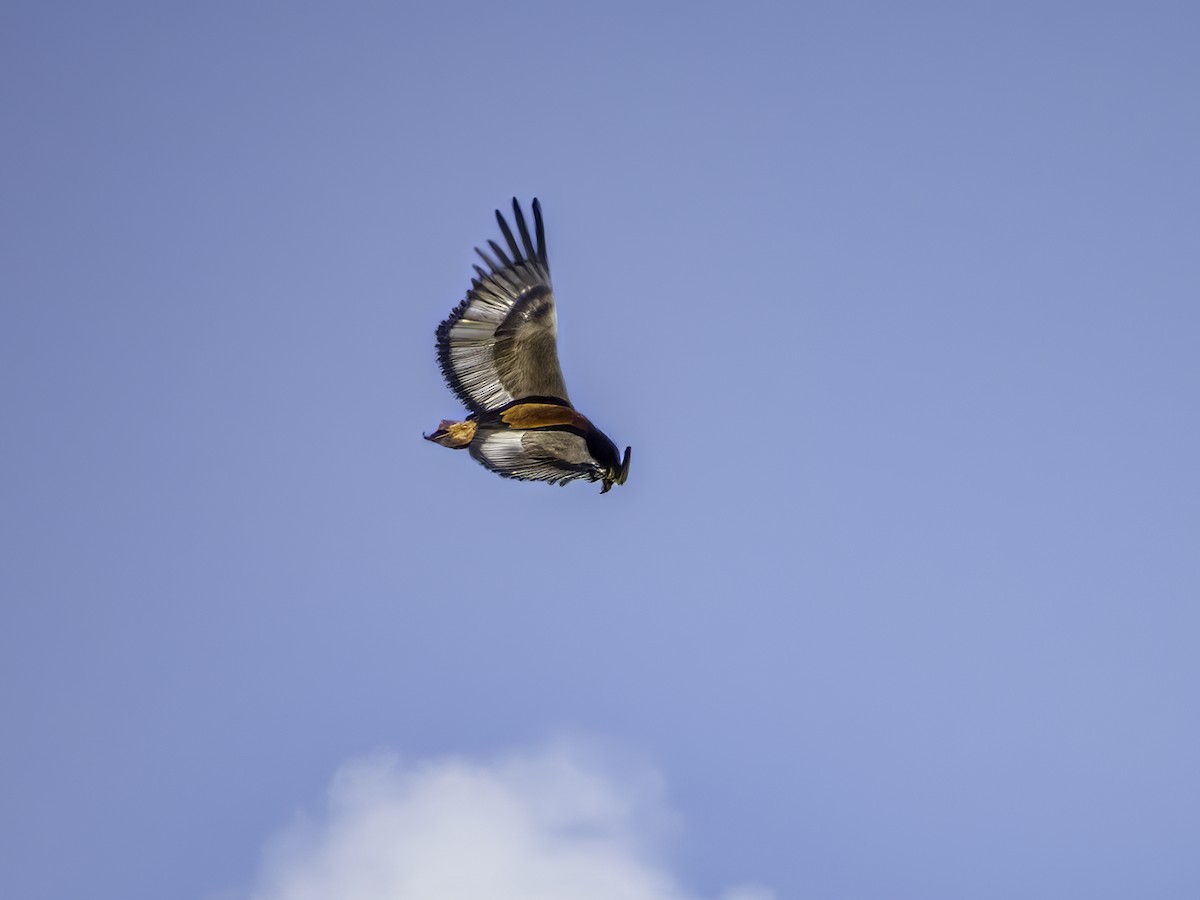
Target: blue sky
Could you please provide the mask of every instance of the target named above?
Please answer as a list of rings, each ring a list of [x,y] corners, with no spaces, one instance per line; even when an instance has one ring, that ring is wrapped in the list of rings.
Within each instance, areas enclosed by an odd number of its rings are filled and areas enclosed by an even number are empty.
[[[353,873],[372,846],[397,869],[372,889],[320,882],[346,899],[407,900],[404,860],[446,859],[465,872],[515,828],[533,836],[504,871],[627,877],[646,898],[1194,897],[1200,889],[1200,660],[1200,424],[1200,172],[1199,15],[1190,4],[893,4],[607,5],[7,4],[0,14],[1,364],[0,855],[8,895],[29,898],[281,897],[323,896],[308,861]],[[634,458],[628,484],[612,491],[507,482],[420,436],[459,410],[433,360],[433,330],[467,288],[473,245],[498,236],[491,213],[515,195],[544,204],[566,380],[576,404]],[[452,823],[479,823],[473,843],[451,828],[436,855],[421,848],[430,808]],[[516,880],[491,896],[534,896]]]

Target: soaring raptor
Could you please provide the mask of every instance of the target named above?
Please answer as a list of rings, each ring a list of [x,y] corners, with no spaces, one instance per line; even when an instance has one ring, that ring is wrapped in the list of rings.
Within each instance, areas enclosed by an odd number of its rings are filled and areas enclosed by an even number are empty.
[[[602,494],[628,478],[630,447],[621,458],[613,442],[570,404],[556,349],[557,315],[551,284],[541,207],[536,198],[532,203],[536,241],[535,248],[519,203],[513,198],[513,213],[521,241],[519,245],[500,210],[495,216],[508,246],[508,253],[495,241],[488,242],[492,255],[475,248],[489,270],[475,266],[476,275],[465,298],[437,329],[437,358],[448,385],[471,412],[464,421],[445,420],[426,438],[448,448],[466,449],[479,463],[505,477],[565,484],[573,480],[602,481]]]

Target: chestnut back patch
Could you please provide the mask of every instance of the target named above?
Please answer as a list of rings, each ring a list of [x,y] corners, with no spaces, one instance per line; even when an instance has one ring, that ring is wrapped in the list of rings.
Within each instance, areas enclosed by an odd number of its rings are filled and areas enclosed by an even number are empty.
[[[517,404],[502,412],[500,416],[503,422],[513,428],[524,429],[532,429],[556,426],[571,426],[587,432],[591,427],[590,422],[575,410],[563,405],[535,402]]]

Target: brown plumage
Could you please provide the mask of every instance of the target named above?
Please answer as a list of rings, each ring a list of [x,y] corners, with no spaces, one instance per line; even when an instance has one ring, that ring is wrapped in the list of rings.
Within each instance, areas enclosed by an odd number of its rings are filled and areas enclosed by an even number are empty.
[[[444,420],[427,439],[453,449],[467,449],[479,463],[505,477],[565,484],[574,480],[603,481],[602,493],[627,479],[631,448],[621,458],[613,442],[570,404],[557,355],[557,313],[552,289],[540,204],[536,198],[532,203],[536,240],[535,247],[520,206],[514,197],[513,214],[522,241],[519,245],[501,212],[495,214],[509,251],[489,240],[491,255],[475,248],[489,270],[474,266],[477,274],[466,297],[437,329],[437,358],[448,385],[471,412],[465,421]]]

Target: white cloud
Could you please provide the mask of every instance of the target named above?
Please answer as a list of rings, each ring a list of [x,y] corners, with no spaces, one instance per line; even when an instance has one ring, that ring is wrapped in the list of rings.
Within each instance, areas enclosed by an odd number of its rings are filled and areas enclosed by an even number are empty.
[[[663,801],[661,778],[639,766],[620,765],[581,744],[560,744],[546,750],[482,762],[453,757],[406,765],[393,754],[379,754],[345,763],[329,788],[327,809],[317,817],[301,816],[268,842],[251,896],[255,900],[697,900],[679,885],[655,851],[672,818]],[[722,900],[772,900],[770,891],[745,885],[726,891]]]

